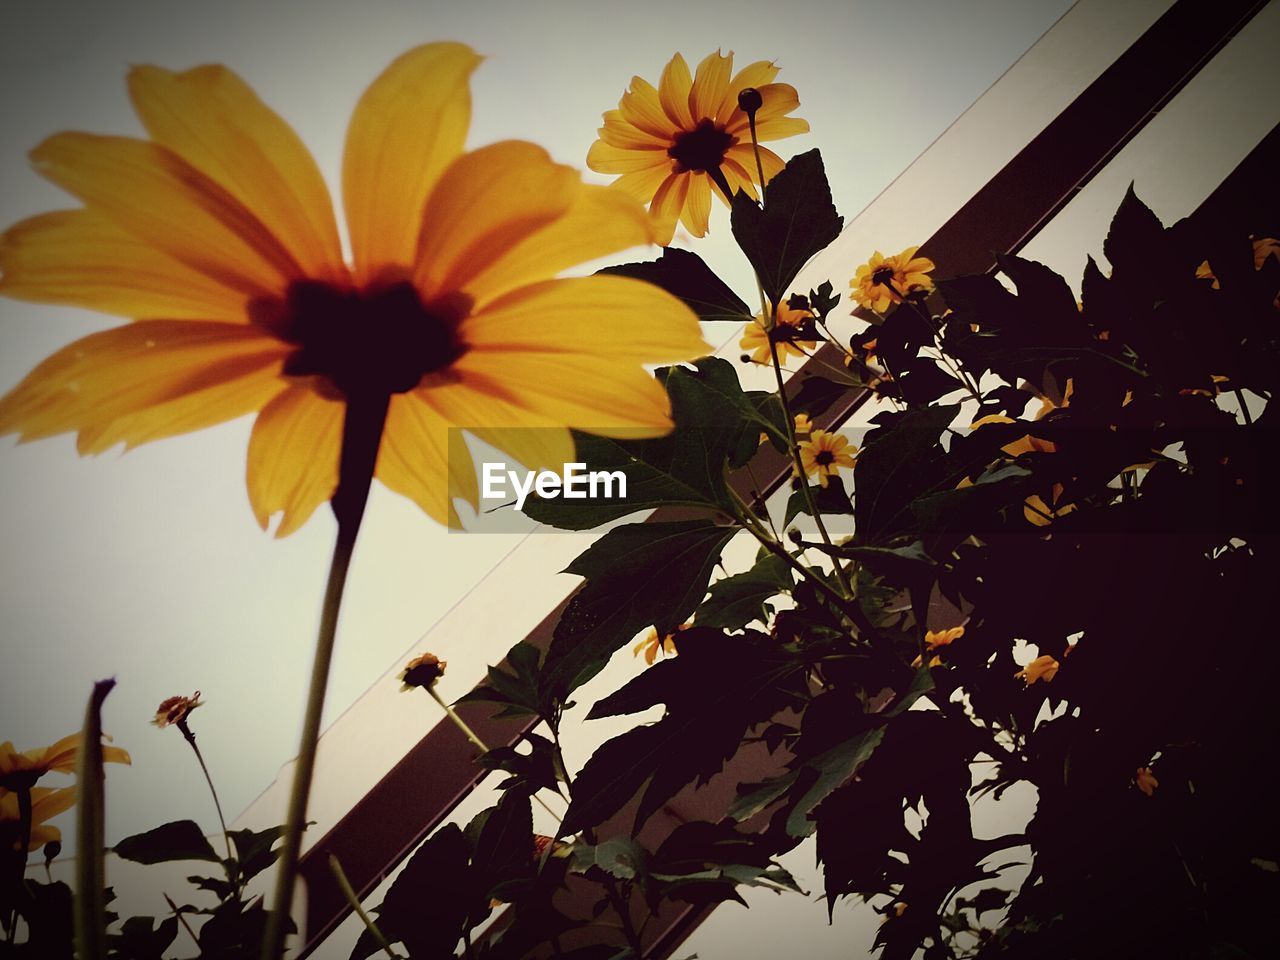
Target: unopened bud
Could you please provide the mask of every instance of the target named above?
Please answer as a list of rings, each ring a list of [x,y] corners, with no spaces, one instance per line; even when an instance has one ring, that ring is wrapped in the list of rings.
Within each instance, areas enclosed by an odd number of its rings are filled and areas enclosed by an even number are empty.
[[[748,87],[740,91],[738,95],[738,103],[740,108],[751,117],[762,107],[763,101],[762,95],[756,88]]]

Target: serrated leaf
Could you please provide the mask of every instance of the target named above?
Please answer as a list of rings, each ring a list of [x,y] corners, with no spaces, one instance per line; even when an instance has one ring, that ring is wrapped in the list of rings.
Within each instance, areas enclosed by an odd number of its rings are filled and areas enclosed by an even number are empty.
[[[696,253],[668,247],[657,260],[605,267],[598,273],[625,276],[646,281],[658,286],[680,299],[704,321],[731,321],[741,323],[751,319],[753,315],[751,310],[710,268]]]
[[[222,862],[197,824],[189,819],[171,822],[148,831],[125,838],[114,846],[114,852],[124,859],[143,864],[153,864],[173,861],[194,860]]]
[[[809,496],[814,500],[814,508],[822,515],[849,515],[853,513],[853,507],[842,478],[838,476],[829,479],[826,487],[815,485],[809,487]],[[809,515],[809,502],[803,490],[796,489],[788,498],[783,523],[784,527],[788,527],[796,516],[802,513]]]
[[[816,149],[793,157],[769,183],[763,209],[743,192],[736,193],[732,204],[731,223],[734,236],[752,264],[771,303],[777,306],[787,294],[789,286],[806,262],[836,239],[844,223],[833,204],[820,153]]]
[[[647,854],[631,837],[618,836],[603,841],[596,845],[580,845],[575,847],[571,859],[572,867],[575,871],[584,872],[592,868],[599,868],[615,878],[623,880],[633,880],[645,872]]]
[[[955,404],[919,408],[882,418],[879,427],[868,435],[856,468],[855,527],[861,544],[871,545],[900,530],[910,517],[910,504],[918,497],[932,491],[937,484],[950,476],[951,471],[938,440],[961,408]]]
[[[816,778],[790,809],[785,828],[788,835],[797,838],[807,837],[813,833],[817,826],[809,815],[830,793],[849,780],[863,763],[867,761],[884,738],[884,727],[876,727],[858,735],[808,761],[804,767],[816,773]]]

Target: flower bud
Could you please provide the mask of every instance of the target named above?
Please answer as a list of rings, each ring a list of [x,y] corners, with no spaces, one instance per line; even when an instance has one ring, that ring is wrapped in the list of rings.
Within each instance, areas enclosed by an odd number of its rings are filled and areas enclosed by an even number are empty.
[[[439,678],[443,676],[447,663],[431,653],[425,653],[409,661],[400,675],[402,683],[402,691],[417,687],[428,688],[432,687]]]
[[[763,100],[762,96],[758,90],[749,86],[740,91],[738,95],[738,102],[739,106],[744,112],[753,117],[763,104]]]

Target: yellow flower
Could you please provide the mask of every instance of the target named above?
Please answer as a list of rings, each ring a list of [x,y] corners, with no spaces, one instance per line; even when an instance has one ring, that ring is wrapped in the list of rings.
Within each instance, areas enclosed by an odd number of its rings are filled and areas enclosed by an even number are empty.
[[[31,817],[30,836],[27,848],[28,852],[36,850],[48,843],[62,840],[59,827],[46,825],[46,821],[64,812],[75,804],[76,787],[55,789],[36,787],[31,790]],[[21,852],[21,814],[19,797],[17,793],[0,790],[0,844],[5,849]]]
[[[40,777],[49,772],[74,773],[83,734],[77,732],[63,738],[49,746],[18,752],[11,742],[0,743],[0,789],[14,790],[32,787]],[[127,752],[117,747],[103,745],[103,758],[105,762],[131,764],[131,758]]]
[[[933,283],[928,274],[936,267],[930,259],[915,256],[918,246],[911,246],[899,254],[887,257],[877,250],[866,264],[858,267],[854,278],[850,281],[852,297],[860,306],[883,314],[891,304],[900,303],[905,295],[917,292],[927,292],[933,290]]]
[[[745,324],[739,346],[753,363],[771,365],[770,339],[763,315],[758,315]],[[801,358],[818,346],[816,341],[775,339],[779,363],[784,364],[791,357]],[[784,302],[777,307],[776,323],[778,327],[798,328],[813,315],[811,311],[802,309],[793,309]]]
[[[411,659],[399,676],[402,683],[401,690],[403,692],[417,687],[428,688],[434,685],[437,680],[443,676],[448,663],[441,660],[435,655],[428,652]]]
[[[1159,781],[1152,772],[1149,767],[1144,766],[1137,769],[1134,779],[1134,783],[1140,791],[1149,797],[1153,795],[1155,790],[1159,785]]]
[[[1046,682],[1051,682],[1058,672],[1060,665],[1056,659],[1049,655],[1041,655],[1030,662],[1021,670],[1014,674],[1015,678],[1022,679],[1027,687],[1042,679]]]
[[[668,396],[642,365],[690,359],[706,351],[691,311],[656,287],[621,277],[553,278],[573,265],[652,240],[644,209],[621,192],[582,184],[579,174],[533,144],[508,140],[463,153],[470,117],[469,76],[482,58],[460,43],[436,43],[413,49],[393,62],[360,98],[347,131],[342,182],[351,258],[345,257],[327,186],[301,139],[240,78],[220,65],[180,72],[142,66],[129,73],[129,94],[149,139],[61,132],[32,151],[35,169],[85,205],[20,222],[0,237],[0,291],[15,298],[85,307],[137,320],[74,342],[44,362],[0,402],[0,431],[32,439],[76,430],[82,454],[135,445],[257,413],[248,453],[247,492],[260,525],[281,513],[278,537],[296,530],[334,493],[347,398],[391,396],[375,475],[440,522],[458,522],[450,494],[475,504],[478,491],[471,459],[450,440],[450,426],[470,428],[532,469],[572,460],[569,427],[630,437],[664,435],[670,428]]]
[[[660,652],[664,657],[674,656],[678,653],[674,634],[681,632],[690,625],[684,624],[676,629],[675,633],[665,635],[660,642],[657,629],[652,626],[633,648],[633,656],[639,656],[643,655],[647,665],[653,665]]]
[[[1255,271],[1261,270],[1267,258],[1273,256],[1280,260],[1280,241],[1275,238],[1264,237],[1255,239],[1252,245]]]
[[[957,639],[963,636],[965,630],[964,625],[939,631],[927,630],[925,637],[925,646],[928,651],[932,652],[944,646],[948,646]],[[930,667],[941,665],[941,657],[935,656],[930,659]],[[922,663],[922,657],[918,654],[912,663],[912,667],[919,667]]]
[[[792,86],[774,82],[779,68],[769,61],[757,61],[732,74],[733,55],[709,54],[692,75],[684,58],[678,52],[663,70],[657,89],[637,75],[617,106],[603,115],[604,123],[587,156],[587,167],[599,173],[620,175],[613,185],[648,205],[658,243],[670,244],[678,219],[694,237],[706,236],[711,206],[711,183],[717,169],[731,192],[743,191],[755,199],[758,176],[747,114],[739,107],[738,96],[743,89],[756,88],[763,102],[756,112],[756,131],[759,142],[778,140],[809,131],[808,122],[786,115],[799,106],[798,94]],[[776,154],[761,146],[760,161],[767,181],[785,166]]]
[[[797,436],[807,436],[813,431],[813,425],[808,413],[800,413],[795,415],[794,420],[794,431]]]
[[[192,711],[203,704],[200,691],[196,691],[191,697],[179,696],[170,697],[161,702],[156,711],[152,724],[160,728],[185,722]]]
[[[827,487],[830,476],[837,476],[841,466],[852,468],[855,464],[856,447],[852,447],[845,436],[822,430],[813,430],[809,439],[798,444],[801,462],[807,475],[817,475],[820,486]]]

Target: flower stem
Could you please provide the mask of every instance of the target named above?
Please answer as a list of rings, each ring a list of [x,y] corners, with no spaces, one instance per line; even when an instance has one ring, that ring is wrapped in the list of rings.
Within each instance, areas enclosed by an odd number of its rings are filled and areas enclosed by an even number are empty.
[[[182,719],[178,721],[176,725],[193,750],[211,793],[224,838],[228,859],[234,859],[234,855],[231,840],[225,819],[211,775],[196,741],[195,735],[191,730],[186,720]]]
[[[338,885],[346,900],[359,917],[371,935],[391,960],[402,960],[393,949],[374,921],[364,909],[357,895],[351,885],[338,859],[334,854],[330,853],[328,859],[329,866]]]
[[[387,394],[349,397],[346,407],[338,485],[331,501],[338,527],[327,583],[314,658],[299,750],[291,792],[273,902],[262,947],[262,960],[277,960],[283,953],[286,925],[293,899],[308,799],[312,783],[325,697],[345,583],[369,493],[390,398]]]
[[[163,895],[166,902],[183,928],[197,946],[199,946],[199,940],[194,930],[193,930],[180,909],[168,894],[164,893]]]

